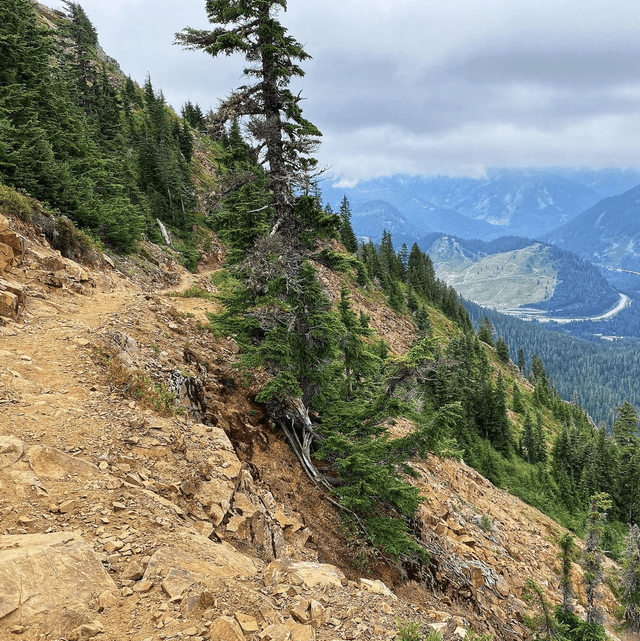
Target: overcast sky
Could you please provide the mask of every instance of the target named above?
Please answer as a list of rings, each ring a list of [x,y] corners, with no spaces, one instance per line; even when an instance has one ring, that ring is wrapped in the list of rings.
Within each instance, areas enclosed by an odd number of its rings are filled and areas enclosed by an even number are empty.
[[[314,58],[302,64],[307,76],[297,86],[305,96],[304,115],[323,131],[323,145],[317,157],[346,183],[393,173],[429,174],[440,173],[481,175],[487,166],[640,166],[640,7],[633,0],[344,0],[291,0],[281,20]],[[242,82],[242,59],[224,57],[216,59],[202,52],[185,51],[173,44],[173,34],[185,27],[208,28],[203,0],[81,0],[107,53],[118,60],[123,71],[142,84],[147,74],[177,110],[188,98],[207,110]],[[57,0],[45,1],[51,7],[61,6]]]

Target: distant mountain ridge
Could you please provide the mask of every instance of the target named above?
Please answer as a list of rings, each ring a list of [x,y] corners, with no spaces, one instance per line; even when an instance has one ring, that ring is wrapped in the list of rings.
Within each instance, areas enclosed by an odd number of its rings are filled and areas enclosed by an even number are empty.
[[[438,277],[455,288],[460,295],[479,304],[499,310],[527,307],[555,316],[568,318],[601,313],[612,307],[618,299],[618,293],[609,285],[596,267],[572,253],[550,244],[519,237],[504,237],[491,242],[469,241],[453,236],[431,234],[421,240],[419,246],[430,256]]]
[[[515,235],[538,238],[565,224],[604,198],[619,194],[640,183],[640,170],[608,168],[600,170],[578,169],[491,169],[484,178],[436,176],[431,177],[399,175],[372,179],[347,188],[324,187],[323,197],[336,208],[345,195],[362,216],[354,227],[357,234],[375,239],[381,237],[382,232],[376,215],[367,218],[367,214],[379,209],[381,200],[395,209],[419,238],[434,231],[470,239],[492,240],[505,235]]]
[[[603,199],[563,226],[546,234],[543,238],[592,262],[606,267],[640,271],[640,184],[620,195]]]

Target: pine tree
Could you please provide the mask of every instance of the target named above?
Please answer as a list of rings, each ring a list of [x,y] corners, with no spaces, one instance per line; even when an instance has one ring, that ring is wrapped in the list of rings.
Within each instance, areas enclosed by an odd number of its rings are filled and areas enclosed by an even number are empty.
[[[640,437],[638,433],[638,412],[630,403],[624,402],[622,406],[617,408],[618,416],[613,425],[613,433],[614,441],[618,447],[619,456],[618,479],[616,497],[616,506],[620,517],[629,523],[635,522],[640,515],[640,496],[638,492],[640,485]]]
[[[508,346],[502,337],[499,337],[496,345],[496,349],[497,355],[501,362],[508,363],[510,359]]]
[[[223,103],[217,114],[218,125],[239,118],[246,118],[251,137],[257,141],[260,162],[266,164],[275,216],[273,228],[294,237],[297,229],[295,210],[294,187],[307,181],[308,173],[318,163],[311,155],[317,146],[320,133],[316,127],[302,116],[301,95],[294,95],[288,87],[293,78],[305,76],[298,63],[311,58],[276,18],[277,9],[287,9],[287,0],[207,0],[206,7],[209,21],[217,26],[211,31],[186,28],[175,36],[175,42],[193,50],[204,50],[213,56],[241,53],[250,64],[244,70],[245,75],[256,80],[254,84],[246,85],[233,92]]]
[[[522,393],[516,381],[514,381],[513,392],[513,411],[521,415],[525,410],[524,401],[523,403]]]
[[[584,553],[584,581],[587,600],[587,622],[601,625],[604,620],[603,611],[597,603],[599,595],[599,587],[603,579],[602,556],[600,546],[606,514],[604,511],[611,507],[611,502],[607,493],[600,493],[591,497],[589,511],[587,519]]]
[[[352,253],[356,253],[358,246],[357,238],[356,237],[351,224],[351,217],[352,215],[348,199],[345,194],[341,203],[339,211],[340,221],[340,227],[339,231],[341,240],[347,250]]]
[[[483,342],[492,347],[494,347],[493,335],[495,331],[492,324],[486,316],[482,322],[481,326],[478,332],[478,338]]]
[[[623,572],[621,586],[623,591],[621,600],[624,606],[624,627],[627,632],[633,635],[640,635],[640,529],[637,524],[632,524],[626,539],[626,546],[623,555]]]
[[[573,598],[574,594],[572,585],[571,572],[572,565],[575,552],[575,543],[573,538],[568,531],[560,538],[561,558],[562,565],[561,570],[561,588],[563,597],[562,604],[562,608],[564,612],[573,612]]]
[[[344,332],[338,340],[343,353],[344,368],[347,391],[347,400],[353,398],[354,388],[365,378],[373,375],[379,364],[379,360],[370,352],[366,343],[362,338],[370,336],[372,332],[368,327],[368,322],[363,324],[363,318],[357,316],[351,308],[349,290],[344,287],[341,290],[341,298],[338,307],[341,321],[344,327]]]
[[[534,429],[533,421],[529,412],[527,411],[524,422],[524,427],[522,437],[522,446],[525,458],[530,463],[536,463],[536,453]]]
[[[61,33],[70,41],[71,47],[64,49],[75,82],[77,104],[81,107],[85,115],[90,117],[94,114],[97,82],[97,74],[94,62],[95,58],[95,51],[98,44],[97,32],[86,13],[80,4],[69,0],[62,0],[66,10],[62,15],[67,19],[62,22]]]

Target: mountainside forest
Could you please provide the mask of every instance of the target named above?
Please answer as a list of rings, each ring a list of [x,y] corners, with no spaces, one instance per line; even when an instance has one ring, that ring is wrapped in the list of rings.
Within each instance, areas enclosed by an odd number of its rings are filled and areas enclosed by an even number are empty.
[[[213,31],[185,29],[176,35],[177,44],[215,56],[240,53],[247,59],[246,82],[209,114],[188,102],[177,115],[148,77],[143,88],[121,74],[115,64],[100,53],[96,31],[80,5],[67,1],[62,12],[50,12],[23,0],[6,0],[0,7],[0,203],[10,213],[36,222],[66,257],[138,252],[143,237],[172,247],[185,265],[194,269],[202,249],[218,241],[225,247],[226,265],[214,275],[222,308],[201,331],[234,339],[240,350],[239,375],[259,389],[255,397],[287,440],[305,472],[340,510],[349,537],[418,578],[433,553],[414,531],[413,521],[423,499],[414,483],[412,464],[429,454],[462,459],[499,487],[505,488],[582,537],[594,515],[594,497],[607,492],[611,501],[602,530],[602,546],[613,558],[623,559],[628,526],[640,519],[640,445],[635,378],[640,362],[631,346],[591,354],[591,344],[547,332],[525,331],[517,321],[472,308],[471,314],[455,290],[437,278],[431,258],[416,244],[396,246],[386,230],[378,243],[357,243],[348,199],[334,209],[323,201],[313,154],[322,134],[302,115],[301,98],[288,89],[291,77],[302,77],[307,53],[279,22],[273,7],[287,8],[285,1],[209,2]],[[373,328],[364,301],[400,326],[396,340],[386,340]],[[559,285],[549,304],[569,308],[572,294]],[[409,426],[399,436],[396,425]]]

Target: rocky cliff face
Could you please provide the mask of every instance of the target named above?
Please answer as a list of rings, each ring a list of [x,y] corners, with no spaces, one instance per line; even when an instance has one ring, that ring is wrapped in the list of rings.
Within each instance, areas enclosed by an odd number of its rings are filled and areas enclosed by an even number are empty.
[[[431,458],[414,464],[421,491],[427,497],[414,527],[432,552],[432,564],[425,572],[361,556],[355,544],[345,539],[332,504],[304,475],[281,436],[253,400],[259,376],[247,388],[233,367],[238,349],[232,340],[214,337],[201,326],[216,303],[206,299],[168,296],[195,283],[213,293],[210,276],[221,264],[223,254],[213,250],[196,276],[185,272],[165,253],[149,244],[146,265],[125,260],[81,266],[51,250],[43,236],[28,225],[0,216],[0,613],[0,638],[36,639],[186,639],[290,641],[360,639],[380,641],[396,637],[396,619],[421,622],[451,638],[463,638],[468,628],[504,639],[524,639],[522,588],[528,576],[546,586],[549,600],[559,602],[557,544],[560,528],[545,516],[492,485],[462,463]],[[380,331],[401,333],[407,321],[390,313],[380,314]],[[332,287],[331,272],[321,274],[324,287]]]

